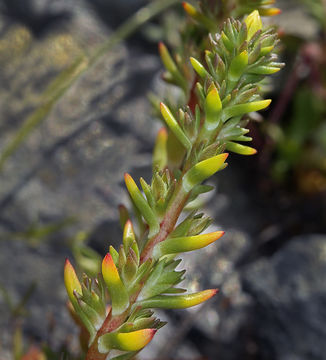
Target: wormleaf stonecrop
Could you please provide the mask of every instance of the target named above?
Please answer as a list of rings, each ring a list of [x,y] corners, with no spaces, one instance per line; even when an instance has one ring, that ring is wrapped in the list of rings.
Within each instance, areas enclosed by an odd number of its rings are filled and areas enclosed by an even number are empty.
[[[211,33],[203,41],[207,49],[201,53],[197,51],[184,68],[180,67],[164,45],[160,44],[160,53],[166,68],[165,78],[179,87],[188,101],[179,110],[161,102],[160,111],[166,127],[159,131],[153,154],[153,176],[149,184],[142,177],[138,185],[129,174],[125,174],[125,181],[135,213],[137,224],[135,229],[126,207],[120,207],[120,218],[123,229],[123,241],[119,249],[110,248],[102,263],[102,272],[95,280],[84,276],[83,282],[79,281],[70,262],[66,261],[64,276],[67,292],[76,316],[80,319],[81,325],[89,333],[86,359],[90,360],[111,358],[117,360],[130,359],[149,343],[158,329],[165,324],[153,315],[152,308],[181,309],[197,305],[209,299],[217,293],[216,288],[190,294],[177,286],[184,278],[185,270],[177,269],[181,261],[176,258],[178,254],[203,248],[219,239],[225,232],[203,233],[212,220],[194,209],[183,221],[178,221],[185,207],[203,193],[210,191],[213,187],[201,184],[207,179],[227,166],[226,161],[228,154],[225,150],[244,155],[253,155],[257,150],[242,143],[251,141],[246,126],[248,121],[244,118],[248,113],[265,109],[272,101],[261,99],[259,84],[266,76],[279,71],[282,66],[277,60],[273,51],[278,39],[273,29],[264,30],[258,11],[254,11],[243,20],[228,19],[219,33]],[[197,9],[184,5],[188,14],[213,29],[212,23],[204,21],[204,13]],[[265,5],[272,2],[260,1]]]

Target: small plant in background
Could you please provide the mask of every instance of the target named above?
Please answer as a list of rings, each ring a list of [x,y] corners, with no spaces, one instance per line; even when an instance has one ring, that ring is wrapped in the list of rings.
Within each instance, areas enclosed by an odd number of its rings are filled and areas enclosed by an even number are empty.
[[[191,19],[182,34],[184,40],[182,48],[172,57],[164,44],[159,45],[160,54],[166,69],[164,79],[180,88],[180,96],[174,104],[160,103],[159,110],[166,126],[159,131],[153,154],[153,174],[149,184],[141,177],[140,188],[129,174],[125,174],[125,182],[134,210],[134,222],[125,206],[120,207],[120,217],[123,230],[123,241],[119,249],[110,248],[101,265],[101,274],[94,278],[84,275],[80,282],[70,262],[66,260],[64,271],[64,279],[70,302],[69,310],[80,327],[81,343],[87,354],[85,359],[106,359],[108,355],[117,360],[130,359],[149,343],[155,334],[165,324],[154,316],[152,309],[182,309],[197,305],[217,294],[216,288],[189,294],[177,285],[184,279],[185,270],[179,270],[180,261],[176,258],[178,254],[203,248],[219,239],[225,232],[203,233],[212,220],[196,208],[181,221],[180,217],[187,205],[213,188],[202,183],[227,166],[226,160],[229,152],[245,155],[255,154],[257,150],[244,144],[251,141],[246,126],[248,122],[246,114],[267,108],[271,101],[262,99],[260,83],[265,77],[278,71],[283,66],[278,61],[274,50],[278,40],[274,28],[264,29],[257,8],[264,15],[274,15],[279,11],[268,7],[273,1],[254,1],[218,2],[206,0],[199,2],[199,8],[184,2],[183,7]],[[227,19],[220,30],[221,20],[232,14],[238,18],[251,11],[244,20]]]
[[[326,41],[326,25],[325,21],[326,9],[325,2],[321,0],[315,0],[311,1],[301,0],[310,15],[315,21],[318,33],[312,38],[306,39],[298,36],[284,35],[283,40],[289,58],[295,58],[294,63],[278,99],[271,114],[270,119],[263,125],[269,137],[261,153],[262,162],[267,170],[276,182],[290,185],[291,189],[307,194],[319,193],[326,190],[326,165],[325,161],[326,155],[326,125],[325,121],[326,111],[325,105],[326,91],[325,55]]]

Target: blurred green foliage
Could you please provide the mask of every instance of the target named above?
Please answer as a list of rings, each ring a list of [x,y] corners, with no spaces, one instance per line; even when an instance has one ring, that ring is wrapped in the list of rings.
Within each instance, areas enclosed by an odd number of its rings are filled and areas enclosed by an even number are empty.
[[[288,72],[287,79],[282,81],[283,85],[270,118],[263,126],[271,140],[262,151],[262,157],[270,158],[264,165],[270,168],[273,179],[278,183],[291,185],[292,190],[308,194],[322,192],[326,190],[326,68],[326,3],[322,0],[300,0],[306,12],[314,19],[317,30],[315,38],[307,38],[283,34],[283,42],[286,46],[284,54],[288,57],[287,64],[293,62],[292,68]]]

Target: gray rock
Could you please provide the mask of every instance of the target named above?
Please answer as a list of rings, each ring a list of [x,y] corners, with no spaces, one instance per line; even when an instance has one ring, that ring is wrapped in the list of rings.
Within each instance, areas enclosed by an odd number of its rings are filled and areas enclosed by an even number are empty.
[[[0,204],[0,283],[12,296],[15,302],[19,301],[31,282],[36,282],[37,288],[27,305],[29,316],[23,321],[24,341],[48,342],[54,349],[58,349],[66,342],[74,338],[69,347],[76,349],[77,333],[65,308],[66,295],[62,278],[64,258],[69,255],[68,242],[78,231],[85,231],[101,242],[100,252],[107,251],[110,243],[119,242],[121,234],[117,229],[118,217],[117,204],[128,202],[123,182],[123,173],[127,171],[132,173],[141,168],[150,168],[151,160],[150,153],[156,133],[155,125],[149,126],[150,107],[146,99],[146,93],[150,90],[152,77],[158,71],[159,62],[157,57],[146,55],[120,44],[105,56],[73,85],[49,115],[30,135],[7,161],[1,175]],[[58,32],[48,34],[37,40],[25,26],[9,23],[7,18],[0,16],[0,30],[3,36],[3,46],[7,51],[0,59],[2,70],[0,76],[0,109],[3,115],[0,138],[0,152],[8,144],[25,119],[39,104],[42,93],[56,76],[74,60],[80,53],[93,48],[107,39],[110,32],[99,24],[92,14],[81,8],[74,20]],[[77,220],[77,224],[50,236],[47,243],[40,243],[35,249],[26,243],[23,234],[31,225],[42,226],[72,217]],[[11,347],[11,331],[14,324],[0,295],[0,316],[1,342],[0,359],[8,359]],[[51,319],[55,319],[54,331],[50,334]]]
[[[326,236],[318,235],[295,237],[281,250],[270,259],[261,260],[248,267],[243,276],[244,289],[253,297],[256,303],[253,315],[255,333],[260,342],[260,349],[269,349],[270,354],[265,354],[265,359],[274,358],[281,360],[306,360],[310,359],[319,360],[325,359],[326,347],[326,331],[325,327],[326,317],[325,305],[326,301]]]

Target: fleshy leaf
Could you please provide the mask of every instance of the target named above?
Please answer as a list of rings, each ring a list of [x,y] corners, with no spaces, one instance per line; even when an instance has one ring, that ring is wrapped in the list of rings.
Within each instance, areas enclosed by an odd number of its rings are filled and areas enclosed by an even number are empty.
[[[69,298],[72,303],[76,303],[76,298],[74,294],[75,290],[78,294],[82,294],[82,288],[75,271],[73,267],[68,259],[66,259],[64,269],[64,281],[68,295]]]
[[[116,266],[119,262],[119,253],[115,250],[113,246],[110,245],[109,250],[111,256]]]
[[[145,284],[138,297],[139,300],[144,299],[150,298],[165,292],[167,290],[181,281],[185,271],[175,271],[175,269],[179,264],[181,260],[167,262],[165,258],[158,263],[150,274]]]
[[[161,42],[159,44],[159,52],[163,63],[165,67],[169,72],[172,77],[170,82],[174,82],[177,84],[182,88],[185,90],[187,86],[187,84],[183,76],[179,70],[176,64],[165,45]]]
[[[258,111],[264,109],[270,105],[271,101],[272,100],[268,99],[266,100],[254,101],[252,102],[241,104],[230,106],[225,109],[224,109],[222,117],[224,122],[225,121],[229,119],[229,118],[238,116],[243,115],[250,112]]]
[[[203,25],[209,30],[215,30],[213,29],[217,27],[216,26],[215,22],[210,19],[206,16],[200,12],[193,6],[190,4],[186,2],[183,2],[182,4],[184,9],[188,15],[198,22]]]
[[[245,70],[248,64],[248,54],[247,50],[245,50],[235,57],[233,59],[230,65],[230,67],[228,73],[228,79],[233,83],[238,81]]]
[[[254,10],[251,14],[250,13],[246,19],[245,20],[245,24],[246,22],[248,32],[247,39],[250,40],[256,32],[262,29],[262,23],[261,19],[257,10]]]
[[[281,12],[282,11],[278,8],[261,8],[259,11],[262,16],[272,16],[279,15]]]
[[[96,331],[94,325],[91,320],[87,315],[82,309],[79,304],[77,299],[82,293],[82,288],[77,276],[73,267],[68,259],[66,259],[64,270],[64,281],[69,298],[77,314],[88,331],[91,341],[95,337]]]
[[[251,147],[236,143],[232,142],[227,142],[226,147],[227,150],[242,155],[255,155],[257,152],[257,150]]]
[[[124,351],[137,351],[141,349],[147,345],[151,341],[157,330],[155,329],[144,329],[136,331],[123,333],[115,332],[108,333],[100,337],[98,341],[98,348],[101,353],[108,353],[112,349],[116,349]]]
[[[206,79],[204,78],[209,77],[209,75],[205,68],[204,67],[199,61],[192,57],[191,56],[190,61],[192,65],[192,66],[198,75],[203,79]]]
[[[175,309],[179,309],[188,308],[199,304],[209,299],[217,293],[218,289],[209,289],[196,293],[185,295],[172,296],[168,295],[161,295],[153,297],[149,299],[138,302],[134,305],[139,305],[143,308],[154,308]]]
[[[138,268],[138,260],[136,255],[134,251],[131,249],[127,257],[125,266],[123,267],[122,272],[122,277],[126,285],[130,284],[134,279],[136,275]]]
[[[125,287],[121,280],[117,269],[115,265],[111,255],[108,253],[103,260],[102,265],[102,274],[110,295],[112,303],[112,315],[118,315],[125,311],[129,304],[129,298]]]
[[[166,123],[170,129],[174,134],[180,142],[187,150],[191,149],[192,145],[189,139],[182,129],[181,128],[169,109],[165,104],[161,103],[160,105],[161,113],[166,122]]]
[[[166,149],[168,136],[167,130],[164,127],[159,130],[157,136],[153,153],[153,169],[162,170],[167,166],[168,159],[167,148]]]
[[[136,241],[136,239],[133,227],[131,220],[128,220],[125,224],[124,228],[123,237],[123,243],[125,252],[128,253],[129,248],[134,241]]]
[[[227,152],[222,154],[218,155],[198,163],[187,172],[184,176],[182,184],[184,189],[187,193],[191,191],[194,187],[202,182],[217,172],[221,167],[225,161],[228,156]]]
[[[153,256],[157,259],[164,255],[191,251],[199,249],[205,247],[218,239],[224,235],[224,231],[219,231],[211,233],[192,236],[172,238],[166,240],[156,245],[154,249]]]
[[[222,108],[222,105],[221,100],[219,94],[215,86],[209,92],[205,100],[205,112],[206,116],[204,125],[207,130],[210,131],[217,128],[220,119],[219,119]]]
[[[159,224],[156,216],[152,209],[151,209],[149,205],[138,188],[135,182],[129,174],[125,174],[125,182],[129,193],[136,206],[149,225],[150,231],[150,236],[154,236],[159,230]]]

